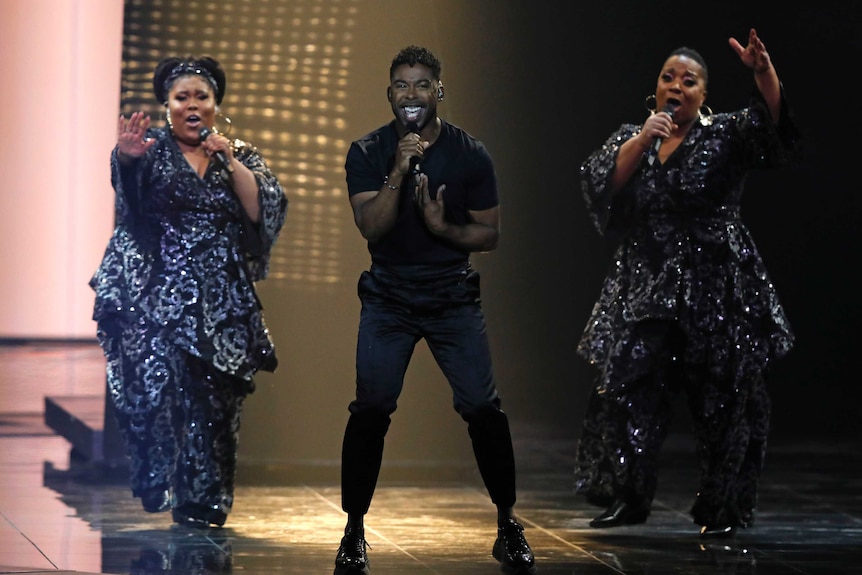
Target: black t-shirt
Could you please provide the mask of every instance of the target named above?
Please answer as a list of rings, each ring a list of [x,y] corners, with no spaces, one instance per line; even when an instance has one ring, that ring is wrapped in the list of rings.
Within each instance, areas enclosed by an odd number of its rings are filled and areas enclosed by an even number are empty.
[[[470,222],[469,212],[489,209],[498,205],[497,182],[492,160],[484,145],[462,129],[441,120],[441,131],[436,141],[427,149],[421,162],[421,171],[428,175],[430,192],[433,198],[439,185],[446,184],[443,194],[446,221],[461,225]],[[469,251],[460,249],[433,235],[426,227],[414,204],[411,178],[405,177],[402,182],[397,219],[392,229],[376,242],[369,242],[368,247],[373,263],[388,266],[420,264],[450,265],[469,260]],[[398,137],[394,121],[353,142],[348,152],[345,164],[347,187],[350,196],[363,192],[380,190],[393,165]]]

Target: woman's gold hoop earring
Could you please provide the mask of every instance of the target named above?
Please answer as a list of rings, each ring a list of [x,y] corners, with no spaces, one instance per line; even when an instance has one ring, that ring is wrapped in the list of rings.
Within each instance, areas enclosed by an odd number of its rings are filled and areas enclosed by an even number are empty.
[[[699,109],[700,114],[703,115],[709,116],[713,115],[713,112],[711,108],[707,105],[703,104]]]
[[[165,121],[171,133],[173,133],[173,127],[169,106],[166,104],[164,108],[165,112]]]
[[[655,94],[653,94],[646,97],[644,101],[645,108],[652,113],[656,113],[657,101]]]
[[[228,137],[231,132],[232,128],[232,123],[230,118],[219,111],[216,115],[215,122],[214,131]]]

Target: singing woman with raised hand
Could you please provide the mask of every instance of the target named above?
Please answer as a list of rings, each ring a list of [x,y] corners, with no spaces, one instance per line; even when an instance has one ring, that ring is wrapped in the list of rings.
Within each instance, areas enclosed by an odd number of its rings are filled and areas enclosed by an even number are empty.
[[[107,359],[108,391],[129,458],[132,491],[148,512],[172,511],[173,520],[182,525],[205,527],[224,525],[233,504],[238,435],[243,401],[254,388],[254,374],[260,370],[273,371],[278,361],[253,283],[267,276],[271,251],[286,218],[287,198],[275,175],[253,145],[228,138],[213,128],[226,89],[226,76],[219,62],[209,57],[163,58],[154,71],[153,88],[156,99],[165,106],[166,126],[152,129],[150,118],[140,111],[119,119],[117,144],[111,155],[112,182],[115,192],[115,227],[101,263],[89,284],[95,291],[94,316],[98,338]]]
[[[578,352],[597,368],[597,380],[590,398],[576,454],[575,490],[606,510],[589,523],[595,529],[646,522],[657,487],[657,455],[668,431],[674,394],[684,390],[692,415],[701,480],[691,514],[703,537],[725,537],[754,522],[758,484],[766,446],[770,407],[766,378],[773,361],[785,355],[795,342],[792,330],[749,231],[739,216],[745,176],[751,170],[781,167],[799,160],[800,142],[779,78],[763,42],[752,28],[746,47],[729,38],[730,47],[753,73],[754,89],[749,105],[729,113],[713,113],[706,105],[708,71],[701,54],[685,46],[672,52],[661,67],[651,101],[653,111],[642,124],[623,124],[581,166],[581,185],[594,224],[602,235],[620,244],[578,346]]]

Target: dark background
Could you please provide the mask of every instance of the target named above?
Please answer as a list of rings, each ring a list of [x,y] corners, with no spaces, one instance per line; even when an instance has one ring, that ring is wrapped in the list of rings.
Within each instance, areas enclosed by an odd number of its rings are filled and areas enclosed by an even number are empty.
[[[159,58],[175,51],[213,54],[226,65],[229,87],[222,109],[238,118],[236,136],[254,142],[276,165],[292,205],[279,244],[289,252],[275,263],[299,272],[317,252],[304,246],[319,231],[330,244],[333,281],[317,284],[304,272],[291,281],[272,277],[258,286],[282,363],[275,374],[262,374],[246,408],[239,456],[247,462],[297,462],[337,466],[348,404],[353,394],[355,342],[359,305],[354,285],[370,260],[348,208],[342,165],[349,142],[392,118],[385,94],[391,57],[408,43],[428,46],[442,59],[446,96],[439,113],[484,141],[494,157],[500,183],[503,232],[498,250],[472,258],[482,275],[484,304],[503,406],[519,429],[535,427],[565,438],[576,438],[594,373],[574,351],[615,248],[592,228],[579,190],[578,165],[622,122],[641,122],[647,113],[643,105],[669,52],[684,44],[702,53],[709,68],[708,106],[718,112],[743,108],[753,87],[753,77],[727,43],[731,35],[745,45],[750,27],[755,27],[771,54],[804,136],[805,160],[800,166],[750,176],[742,210],[798,337],[796,347],[772,372],[773,437],[859,436],[860,399],[857,351],[860,328],[859,282],[860,206],[855,143],[860,129],[857,85],[860,59],[858,3],[829,0],[791,9],[779,2],[741,2],[446,0],[406,3],[393,0],[266,1],[184,4],[177,11],[148,9],[148,2],[127,0],[126,42],[150,42],[150,49],[124,50],[124,82],[143,85],[141,98],[124,91],[126,109],[148,99],[147,71],[132,78],[135,60]],[[257,42],[261,56],[302,50],[334,37],[338,55],[325,70],[311,65],[306,76],[276,73],[276,80],[313,84],[318,73],[342,79],[339,106],[320,111],[317,120],[331,131],[331,157],[316,175],[297,160],[304,153],[288,146],[295,134],[315,132],[315,104],[322,101],[322,89],[306,89],[308,119],[298,113],[276,114],[257,123],[252,113],[264,107],[257,95],[267,83],[238,81],[250,67],[241,50]],[[451,407],[451,393],[423,343],[418,346],[387,441],[386,464],[417,460],[473,463],[465,428]],[[301,193],[306,176],[319,177],[321,188],[338,190],[330,196]],[[279,9],[297,17],[272,31]],[[237,11],[254,15],[245,27]],[[687,418],[681,414],[676,427],[684,432]],[[129,28],[130,15],[145,22]]]
[[[823,1],[790,10],[782,3],[734,2],[630,2],[616,1],[588,4],[557,2],[517,3],[504,27],[506,36],[484,35],[492,44],[477,47],[474,39],[464,39],[479,51],[450,67],[447,73],[474,74],[468,98],[485,103],[499,99],[496,117],[481,119],[475,130],[494,150],[503,186],[504,231],[500,250],[481,261],[487,277],[487,305],[499,372],[505,382],[518,382],[506,395],[520,416],[555,421],[575,431],[593,373],[572,351],[597,294],[613,249],[591,228],[577,184],[577,165],[622,122],[640,122],[644,117],[643,99],[652,92],[660,66],[670,51],[683,44],[697,49],[706,59],[710,76],[707,104],[715,111],[729,111],[744,105],[753,86],[752,75],[726,43],[731,35],[745,45],[749,28],[755,27],[771,55],[805,138],[804,165],[779,171],[750,174],[742,215],[752,232],[799,339],[792,354],[775,364],[770,383],[774,402],[773,433],[779,435],[859,434],[860,402],[858,363],[853,358],[859,344],[860,306],[857,294],[860,238],[860,188],[853,169],[859,116],[844,98],[859,61],[859,5]]]

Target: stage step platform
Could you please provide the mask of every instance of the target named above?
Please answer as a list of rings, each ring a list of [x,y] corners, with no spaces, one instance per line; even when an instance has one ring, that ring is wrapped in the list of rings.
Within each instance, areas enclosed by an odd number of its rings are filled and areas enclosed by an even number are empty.
[[[89,462],[116,465],[124,465],[124,453],[121,439],[115,425],[110,406],[106,401],[106,394],[59,396],[45,396],[44,423],[50,428],[70,442],[74,455]]]

